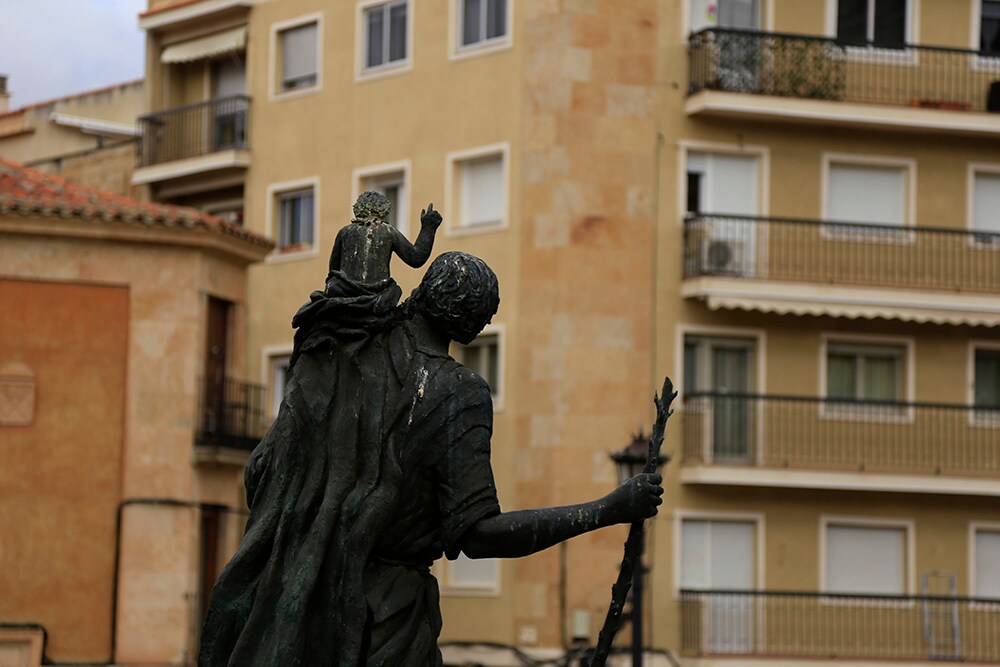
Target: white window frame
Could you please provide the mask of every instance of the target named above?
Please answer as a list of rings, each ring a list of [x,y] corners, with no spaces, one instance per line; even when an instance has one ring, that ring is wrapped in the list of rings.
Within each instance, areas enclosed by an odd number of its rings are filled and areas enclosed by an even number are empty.
[[[915,339],[910,337],[830,332],[822,332],[820,336],[819,357],[819,380],[818,395],[823,399],[819,404],[819,411],[821,419],[853,421],[857,420],[886,423],[912,423],[914,419],[914,410],[913,406],[915,387]],[[901,370],[904,374],[901,384],[903,394],[900,401],[911,405],[899,411],[897,415],[885,415],[875,418],[866,414],[860,414],[850,406],[832,407],[828,405],[827,378],[828,349],[831,342],[835,345],[884,346],[903,347],[904,353]]]
[[[1000,351],[1000,341],[994,340],[974,339],[967,342],[967,386],[966,403],[970,408],[968,412],[968,423],[969,427],[990,428],[1000,428],[1000,414],[982,414],[973,409],[975,402],[975,383],[976,379],[975,368],[975,359],[977,350],[983,350]]]
[[[678,509],[674,511],[673,540],[673,550],[672,587],[675,600],[680,600],[682,565],[681,561],[682,547],[683,523],[686,520],[705,521],[755,523],[755,555],[756,563],[755,574],[756,582],[754,590],[766,590],[765,581],[765,512],[730,512],[722,511]]]
[[[775,14],[775,0],[760,0],[760,16],[758,17],[761,24],[761,31],[766,32],[773,32],[774,28]],[[691,0],[681,0],[680,42],[687,43],[691,32],[690,26],[692,22],[691,9]]]
[[[677,183],[677,193],[687,193],[687,174],[688,156],[689,152],[710,153],[739,156],[753,156],[757,158],[759,188],[758,193],[758,215],[763,218],[769,217],[770,208],[770,150],[768,146],[681,140],[678,144]],[[682,228],[687,215],[687,203],[685,195],[677,198],[677,217],[678,223]],[[763,248],[767,247],[767,235],[759,235],[758,242]],[[766,266],[766,252],[762,262]]]
[[[969,522],[967,543],[968,547],[968,577],[967,575],[968,586],[967,595],[971,598],[976,597],[976,534],[981,531],[1000,534],[1000,522],[976,521]]]
[[[506,0],[506,23],[507,31],[503,36],[485,40],[467,45],[461,45],[461,35],[463,16],[463,0],[449,0],[449,44],[448,57],[450,61],[463,60],[511,49],[513,45],[514,11],[515,0]]]
[[[821,155],[821,173],[820,220],[830,221],[829,211],[830,205],[830,178],[832,165],[838,165],[902,169],[904,174],[904,203],[905,209],[902,223],[897,232],[895,229],[887,230],[883,236],[876,237],[874,233],[866,234],[862,243],[912,244],[916,241],[912,230],[916,227],[917,193],[917,159],[911,158],[825,152]],[[822,225],[821,230],[821,237],[825,239],[851,239],[851,232],[838,231],[838,225]]]
[[[497,379],[496,386],[490,386],[492,396],[494,413],[502,413],[504,408],[505,384],[505,375],[504,368],[505,364],[506,328],[503,323],[490,323],[481,331],[480,336],[496,336],[497,346]],[[456,351],[466,347],[456,343]]]
[[[272,381],[272,364],[275,358],[289,356],[293,353],[293,345],[279,345],[263,346],[261,353],[261,383],[265,388],[265,393],[264,418],[269,423],[275,419],[277,415],[277,411],[272,409],[275,403],[274,389]]]
[[[903,565],[906,569],[903,579],[904,591],[900,594],[908,597],[916,594],[915,523],[913,519],[835,515],[823,515],[819,518],[819,591],[823,593],[838,594],[828,590],[827,575],[827,530],[830,525],[842,527],[904,529],[904,547],[906,551]],[[823,596],[820,602],[827,604],[852,605],[853,601]],[[905,606],[913,605],[912,600],[900,602]]]
[[[271,24],[270,28],[269,49],[269,63],[268,68],[269,74],[268,93],[270,101],[278,101],[316,93],[321,91],[323,86],[323,64],[324,60],[323,43],[323,11],[303,15],[292,19]],[[314,86],[284,90],[281,87],[279,67],[280,33],[287,30],[306,25],[311,23],[316,23],[316,82]]]
[[[904,66],[915,67],[919,65],[919,56],[916,50],[909,48],[900,49],[882,48],[875,46],[847,46],[845,50],[848,58],[861,58],[870,63],[894,64]],[[920,33],[920,0],[907,0],[906,14],[906,25],[904,31],[904,39],[907,45],[917,44],[917,37]],[[825,28],[826,36],[832,39],[837,39],[837,29],[839,0],[825,0]],[[868,27],[868,32],[873,31],[874,4],[875,0],[869,0],[869,12],[868,23],[873,24]]]
[[[452,578],[453,561],[441,557],[436,566],[436,574],[441,586],[441,594],[445,596],[458,597],[496,598],[501,595],[502,587],[503,571],[506,566],[504,558],[486,559],[494,561],[496,565],[496,576],[491,585],[482,586],[457,584]]]
[[[443,212],[446,222],[445,237],[453,237],[490,233],[505,230],[510,227],[510,144],[505,142],[447,153],[445,163],[445,206]],[[461,163],[483,158],[493,157],[500,155],[502,164],[503,210],[501,220],[498,224],[468,226],[461,221],[461,183],[458,182],[461,176]]]
[[[312,188],[314,201],[313,206],[313,242],[311,248],[293,252],[283,252],[276,246],[274,250],[268,254],[265,261],[271,263],[310,258],[318,254],[321,243],[320,235],[321,205],[321,192],[319,175],[308,178],[271,184],[266,189],[265,213],[266,225],[265,233],[272,238],[276,238],[280,222],[278,218],[279,212],[276,203],[277,197],[284,193]]]
[[[367,81],[412,71],[415,45],[413,37],[415,20],[413,0],[405,0],[401,3],[406,5],[407,9],[406,44],[406,55],[403,59],[386,63],[370,68],[366,66],[367,54],[367,27],[365,19],[366,10],[380,5],[397,4],[400,0],[363,0],[356,5],[355,29],[355,82]]]
[[[364,182],[368,180],[377,180],[390,177],[395,174],[402,174],[402,191],[400,196],[396,213],[397,227],[401,233],[410,240],[411,226],[411,161],[407,159],[398,161],[371,165],[354,169],[352,173],[352,204],[365,189]],[[351,212],[346,219],[350,220],[353,216]]]
[[[973,70],[978,71],[986,69],[993,70],[1000,55],[984,55],[979,53],[982,25],[982,0],[970,0],[971,4],[970,13],[969,48],[978,53],[972,58]]]
[[[975,183],[977,174],[987,174],[1000,176],[1000,163],[985,163],[969,162],[967,169],[966,220],[966,228],[970,233],[968,241],[968,246],[983,249],[991,248],[1000,250],[1000,237],[996,237],[990,241],[979,241],[975,235],[974,219]],[[994,60],[1000,59],[998,55]]]

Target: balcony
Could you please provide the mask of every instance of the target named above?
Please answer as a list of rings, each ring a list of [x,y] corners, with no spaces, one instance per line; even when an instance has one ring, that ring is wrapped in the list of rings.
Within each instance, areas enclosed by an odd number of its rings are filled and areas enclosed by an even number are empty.
[[[877,317],[912,321],[983,325],[1000,325],[1000,304],[995,297],[1000,293],[1000,234],[953,229],[861,224],[808,220],[701,214],[684,220],[684,297],[703,299],[710,308],[735,308],[768,312],[856,317]]]
[[[705,591],[681,590],[680,595],[682,653],[689,656],[709,655],[751,658],[844,659],[890,660],[935,663],[942,660],[976,662],[995,664],[1000,658],[1000,601],[960,597],[851,595],[768,591]]]
[[[253,450],[266,433],[268,426],[264,411],[265,390],[264,386],[228,378],[217,381],[202,379],[199,388],[198,417],[198,429],[195,436],[195,459],[199,462],[230,462],[241,464],[246,462],[246,454]]]
[[[683,482],[696,483],[828,488],[973,495],[1000,495],[1000,410],[947,404],[888,402],[864,402],[788,396],[720,393],[695,393],[686,395],[683,410]]]
[[[250,98],[242,94],[179,107],[141,117],[137,120],[141,136],[137,158],[137,168],[133,176],[133,184],[146,184],[187,175],[224,170],[245,170],[249,165],[249,142]]]
[[[911,45],[878,46],[870,43],[846,44],[832,38],[716,28],[703,30],[690,36],[689,51],[690,82],[687,114],[793,120],[800,122],[971,134],[1000,133],[1000,115],[988,113],[991,85],[1000,78],[1000,59],[969,50]]]

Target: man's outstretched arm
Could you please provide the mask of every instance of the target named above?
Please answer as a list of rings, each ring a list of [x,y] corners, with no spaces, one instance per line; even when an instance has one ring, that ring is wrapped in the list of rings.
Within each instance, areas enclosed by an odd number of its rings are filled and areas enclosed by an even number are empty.
[[[662,500],[661,475],[653,473],[639,475],[624,483],[609,495],[594,501],[577,505],[514,511],[482,519],[469,528],[461,538],[459,547],[469,558],[520,557],[532,554],[576,536],[602,527],[641,520],[655,515]]]

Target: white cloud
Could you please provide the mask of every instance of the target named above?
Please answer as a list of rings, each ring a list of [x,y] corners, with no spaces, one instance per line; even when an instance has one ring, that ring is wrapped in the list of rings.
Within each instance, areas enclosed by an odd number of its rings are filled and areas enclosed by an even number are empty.
[[[137,26],[137,15],[146,9],[146,0],[0,0],[0,73],[9,75],[8,89],[11,94],[11,108],[130,80],[142,78],[144,70],[144,36]]]

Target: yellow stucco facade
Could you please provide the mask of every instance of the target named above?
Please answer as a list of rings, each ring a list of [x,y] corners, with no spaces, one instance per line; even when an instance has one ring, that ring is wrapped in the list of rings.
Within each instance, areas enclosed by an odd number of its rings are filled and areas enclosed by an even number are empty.
[[[900,659],[953,655],[960,634],[968,659],[997,660],[971,632],[997,632],[997,611],[966,599],[989,596],[993,572],[984,562],[996,538],[1000,435],[982,401],[988,401],[1000,320],[997,246],[985,204],[991,196],[1000,118],[985,106],[997,61],[978,53],[983,10],[980,0],[907,0],[900,13],[858,18],[860,30],[899,30],[906,44],[845,44],[837,0],[650,1],[508,0],[505,27],[495,36],[460,46],[462,2],[152,1],[139,22],[148,32],[149,109],[165,118],[178,107],[213,104],[212,75],[228,60],[244,66],[248,134],[239,145],[149,165],[138,175],[166,200],[208,206],[237,197],[246,228],[274,237],[279,247],[248,275],[246,374],[270,386],[292,342],[291,314],[323,280],[335,233],[350,220],[352,200],[365,187],[395,187],[406,234],[414,238],[420,209],[432,200],[445,217],[434,251],[461,250],[482,256],[501,278],[501,306],[494,322],[501,358],[492,460],[504,509],[575,503],[605,494],[617,483],[608,455],[652,419],[651,395],[668,373],[683,390],[663,448],[674,456],[665,473],[666,503],[649,528],[645,642],[684,664],[766,664],[767,660],[826,657]],[[446,642],[491,642],[558,656],[574,639],[593,643],[605,612],[626,531],[608,529],[481,575],[440,563]],[[784,636],[774,592],[798,593],[796,613],[827,625],[877,626],[879,605],[857,595],[839,606],[841,620],[824,618],[829,593],[882,593],[890,597],[947,591],[952,583],[963,613],[954,626],[893,618],[910,633],[881,653],[858,634],[814,645]],[[405,45],[385,65],[369,66],[368,12],[405,6]],[[469,224],[473,169],[487,163],[502,203],[487,224]],[[842,553],[891,553],[891,562],[870,590],[841,560]],[[306,235],[284,218],[288,201],[310,201],[313,223]],[[752,35],[727,46],[726,21],[748,20]],[[166,49],[186,42],[203,56],[178,64]],[[393,272],[407,293],[422,273],[395,263]],[[310,57],[304,74],[285,65],[295,43]],[[735,558],[712,565],[709,549],[717,538]],[[756,596],[727,603],[720,580]],[[210,36],[231,44],[224,54],[204,52]],[[891,606],[930,603],[892,599]]]

